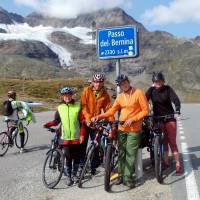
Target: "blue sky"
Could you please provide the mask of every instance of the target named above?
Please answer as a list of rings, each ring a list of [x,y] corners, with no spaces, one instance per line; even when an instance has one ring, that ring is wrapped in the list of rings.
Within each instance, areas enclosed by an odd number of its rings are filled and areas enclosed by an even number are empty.
[[[74,1],[68,0],[0,0],[0,6],[9,11],[10,12],[15,12],[24,16],[36,10],[42,12],[48,13],[50,15],[60,17],[72,17],[78,14],[83,10],[88,11],[92,11],[91,8],[95,9],[100,8],[109,8],[113,6],[120,6],[130,15],[136,20],[142,23],[148,30],[152,31],[157,30],[161,30],[169,32],[176,36],[181,37],[185,37],[189,38],[194,37],[200,34],[200,0],[108,0],[72,0]]]

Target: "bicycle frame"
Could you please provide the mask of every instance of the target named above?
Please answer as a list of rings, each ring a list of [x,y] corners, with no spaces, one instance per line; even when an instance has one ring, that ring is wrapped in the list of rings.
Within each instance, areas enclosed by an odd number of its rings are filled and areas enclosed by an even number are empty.
[[[150,155],[152,156],[153,154],[153,158],[155,163],[155,169],[156,177],[159,183],[162,183],[163,179],[162,177],[163,173],[162,170],[163,172],[162,166],[163,168],[164,147],[164,134],[161,128],[161,125],[162,121],[165,122],[170,119],[174,118],[174,114],[170,115],[158,116],[147,116],[150,118],[154,120],[154,123],[151,119],[150,128],[150,134],[152,135],[151,140]]]

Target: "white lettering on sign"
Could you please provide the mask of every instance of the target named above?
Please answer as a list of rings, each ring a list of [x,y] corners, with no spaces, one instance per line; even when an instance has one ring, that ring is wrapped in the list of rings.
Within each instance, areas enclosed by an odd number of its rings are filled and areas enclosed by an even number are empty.
[[[125,34],[124,31],[108,31],[108,37],[113,37],[111,38],[118,37],[124,37]]]
[[[112,46],[128,45],[133,45],[134,44],[134,40],[132,39],[128,40],[130,39],[117,40],[113,39],[111,41]]]
[[[104,41],[103,39],[100,43],[101,48],[102,47],[106,47],[110,46],[110,44],[108,40]]]

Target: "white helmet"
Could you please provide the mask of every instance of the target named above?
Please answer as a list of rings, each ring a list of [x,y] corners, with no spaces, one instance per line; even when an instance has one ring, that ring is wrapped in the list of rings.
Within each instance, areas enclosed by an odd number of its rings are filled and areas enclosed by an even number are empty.
[[[95,82],[104,82],[105,78],[104,74],[96,73],[98,74],[94,74],[92,79],[94,83]]]

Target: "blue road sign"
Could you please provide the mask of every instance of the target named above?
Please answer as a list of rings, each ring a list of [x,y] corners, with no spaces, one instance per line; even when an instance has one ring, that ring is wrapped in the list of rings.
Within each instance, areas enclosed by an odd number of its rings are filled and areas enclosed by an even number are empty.
[[[136,27],[134,26],[123,26],[121,27],[115,27],[103,29],[98,29],[97,32],[97,54],[99,59],[123,58],[136,57],[138,54],[138,48],[137,37],[138,31]]]

